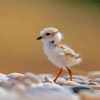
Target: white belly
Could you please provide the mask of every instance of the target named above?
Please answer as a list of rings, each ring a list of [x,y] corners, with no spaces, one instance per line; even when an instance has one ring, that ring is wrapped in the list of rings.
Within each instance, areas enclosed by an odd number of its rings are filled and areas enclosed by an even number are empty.
[[[64,57],[60,56],[59,55],[59,50],[54,48],[55,47],[44,46],[44,51],[50,61],[55,65],[60,68],[62,67],[65,68],[67,66],[61,62],[64,61]]]
[[[77,60],[76,59],[71,59],[71,58],[65,56],[60,54],[61,53],[60,50],[51,46],[44,46],[44,51],[45,51],[45,53],[47,55],[48,58],[51,62],[58,67],[61,68],[61,67],[65,69],[65,67],[71,67],[73,65],[77,64],[79,62],[78,59]],[[59,55],[60,54],[60,55]]]

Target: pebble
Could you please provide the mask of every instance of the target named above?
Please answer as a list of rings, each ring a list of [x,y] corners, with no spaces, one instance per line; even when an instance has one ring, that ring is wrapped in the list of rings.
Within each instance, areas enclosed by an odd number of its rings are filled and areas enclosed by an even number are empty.
[[[78,75],[74,75],[72,76],[73,80],[76,80],[77,78],[77,81],[83,81],[87,80],[87,77],[86,76]],[[65,79],[68,80],[69,80],[69,76],[66,76]]]
[[[88,74],[88,78],[91,79],[100,78],[100,71],[92,71],[94,72],[89,72]]]
[[[66,78],[60,77],[54,84],[53,78],[54,80],[53,75],[47,74],[34,74],[29,72],[24,74],[18,73],[11,73],[7,75],[0,73],[0,100],[8,100],[9,97],[10,99],[11,100],[56,100],[54,99],[61,100],[100,100],[100,77],[98,77],[99,73],[95,74],[92,74],[95,72],[90,73],[86,78],[86,76],[78,75],[73,75],[73,81],[69,81],[69,76],[66,76]],[[94,98],[96,99],[93,99]]]
[[[24,75],[19,73],[11,73],[7,75],[8,78],[18,80],[22,80],[24,77]]]
[[[79,93],[81,91],[86,91],[91,89],[91,87],[89,86],[75,86],[70,88],[72,89],[74,93]]]
[[[78,83],[73,81],[67,81],[63,84],[66,86],[79,86],[82,85]]]
[[[9,78],[8,79],[7,75],[0,73],[0,80],[7,81]]]
[[[44,78],[45,81],[44,82],[54,83],[53,79],[49,78],[50,77],[46,76]]]
[[[89,83],[86,82],[87,78],[86,76],[78,75],[73,75],[73,77],[72,81],[73,81],[82,85],[85,85]],[[69,79],[70,81],[69,76],[66,76],[65,78],[68,82]]]
[[[50,74],[36,74],[37,79],[40,81],[44,82],[45,81],[45,77],[53,78],[52,77],[54,76]]]
[[[90,85],[100,86],[97,82],[89,82],[88,85],[89,85],[92,86]]]
[[[63,86],[65,84],[66,80],[63,78],[59,77],[56,82],[56,84]]]
[[[37,76],[37,75],[34,74],[29,72],[27,73],[25,73],[25,79],[29,79],[30,80],[34,83],[39,83],[40,81]]]
[[[100,78],[96,78],[95,81],[96,82],[100,85]]]

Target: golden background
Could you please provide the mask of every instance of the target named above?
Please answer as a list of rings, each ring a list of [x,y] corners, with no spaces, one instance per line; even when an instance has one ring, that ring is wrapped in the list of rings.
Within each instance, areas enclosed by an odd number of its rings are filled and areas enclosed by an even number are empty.
[[[40,41],[36,41],[36,39],[39,35],[40,30],[45,27],[52,26],[59,28],[60,30],[64,35],[64,42],[74,49],[75,51],[79,52],[83,60],[81,64],[76,66],[77,67],[72,67],[73,72],[76,73],[82,73],[84,74],[90,71],[95,71],[100,69],[100,2],[97,0],[94,2],[96,0],[0,0],[0,71],[1,73],[20,72],[25,73],[23,72],[44,73],[55,73],[58,69],[50,62],[47,59],[43,52],[42,44]]]

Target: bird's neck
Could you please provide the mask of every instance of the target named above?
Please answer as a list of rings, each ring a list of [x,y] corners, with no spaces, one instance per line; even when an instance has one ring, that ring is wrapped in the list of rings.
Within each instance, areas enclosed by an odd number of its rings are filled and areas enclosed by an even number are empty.
[[[55,42],[56,43],[53,39],[52,41],[42,43],[44,44],[44,46],[52,47],[55,46]]]
[[[52,44],[55,44],[55,41],[53,40],[49,42]]]

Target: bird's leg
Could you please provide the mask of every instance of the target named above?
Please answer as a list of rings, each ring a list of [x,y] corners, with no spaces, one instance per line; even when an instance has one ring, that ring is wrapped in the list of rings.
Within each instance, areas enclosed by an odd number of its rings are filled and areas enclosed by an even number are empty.
[[[64,69],[60,68],[59,72],[53,81],[56,82],[56,81],[59,77],[61,74],[63,70]]]
[[[70,81],[72,81],[72,71],[67,67],[66,67],[69,73],[70,77]]]

